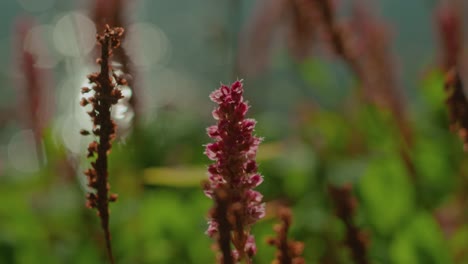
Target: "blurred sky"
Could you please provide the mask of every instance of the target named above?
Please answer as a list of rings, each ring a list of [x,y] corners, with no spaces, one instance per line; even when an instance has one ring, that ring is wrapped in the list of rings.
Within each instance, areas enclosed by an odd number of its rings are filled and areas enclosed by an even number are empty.
[[[220,81],[226,83],[231,82],[237,42],[235,32],[243,28],[255,5],[255,1],[215,0],[178,0],[164,1],[135,0],[129,1],[127,34],[132,35],[134,40],[123,44],[127,49],[138,69],[141,100],[145,122],[152,122],[156,118],[158,109],[168,104],[174,104],[182,111],[201,118],[209,117],[211,106],[206,95],[218,86]],[[21,17],[33,17],[36,25],[27,34],[24,48],[30,50],[41,58],[39,68],[47,72],[49,77],[47,91],[50,95],[46,103],[51,110],[54,131],[61,135],[72,152],[80,153],[79,135],[75,132],[90,122],[79,105],[79,88],[86,84],[85,76],[96,69],[90,59],[94,44],[94,28],[91,20],[93,1],[85,0],[9,0],[0,2],[0,118],[0,160],[5,160],[14,136],[23,126],[17,119],[21,116],[12,113],[18,112],[20,99],[24,90],[20,87],[22,78],[15,61],[18,49],[15,45],[15,25]],[[437,1],[423,0],[380,0],[372,3],[390,27],[399,72],[404,83],[405,91],[410,97],[414,93],[416,84],[430,65],[435,63],[437,42],[434,36],[433,9]],[[294,67],[286,60],[280,44],[274,55],[267,73],[246,80],[247,95],[257,111],[262,110],[288,118],[284,111],[304,96],[304,85]],[[131,118],[132,112],[125,106],[117,108],[123,121]],[[345,84],[350,82],[337,82],[336,98]],[[341,0],[344,14],[351,1]],[[278,131],[287,131],[286,124],[276,124]],[[17,140],[25,142],[23,132]],[[344,80],[338,71],[337,80]]]
[[[230,78],[228,73],[233,60],[226,49],[226,42],[230,41],[229,30],[230,24],[233,17],[232,12],[238,12],[231,8],[233,1],[226,0],[222,1],[209,0],[189,1],[183,0],[161,1],[135,0],[130,2],[132,6],[130,22],[143,22],[152,24],[162,31],[169,42],[170,56],[165,63],[170,65],[172,69],[185,72],[198,81],[206,82],[207,90],[212,90],[218,81],[228,82]],[[404,0],[379,0],[373,5],[380,9],[383,16],[391,26],[395,43],[394,47],[404,64],[401,70],[406,75],[414,76],[434,58],[434,46],[432,12],[435,1],[427,0],[408,1]],[[8,80],[12,56],[12,33],[15,20],[22,15],[32,16],[42,25],[56,26],[59,19],[71,11],[79,11],[89,15],[89,11],[92,6],[92,1],[86,0],[75,1],[69,0],[9,0],[0,2],[0,24],[0,46],[2,93],[1,101],[3,105],[9,102],[14,90]],[[244,23],[250,13],[255,1],[239,1],[242,12],[236,22]],[[349,0],[341,0],[345,7]],[[54,53],[54,46],[47,47]]]

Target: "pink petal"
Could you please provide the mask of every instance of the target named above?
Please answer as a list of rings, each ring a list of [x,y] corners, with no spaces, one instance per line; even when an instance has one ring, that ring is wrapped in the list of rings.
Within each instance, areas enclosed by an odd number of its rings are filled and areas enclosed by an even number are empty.
[[[250,257],[254,256],[257,252],[257,250],[254,237],[253,235],[249,235],[245,244],[245,245],[244,249],[248,256]]]
[[[218,127],[215,125],[211,126],[207,128],[207,133],[209,137],[215,139],[219,137]]]
[[[209,143],[211,144],[207,144],[205,150],[205,154],[208,158],[212,160],[216,160],[217,156],[217,152],[219,151],[219,145],[216,143]]]
[[[242,129],[246,130],[246,131],[250,132],[254,130],[256,124],[256,120],[252,119],[245,119],[244,121],[243,119],[242,125]]]
[[[230,94],[230,90],[229,87],[228,87],[224,85],[222,85],[220,89],[221,93],[226,96]]]
[[[260,185],[263,181],[263,177],[259,174],[255,174],[253,175],[249,178],[249,182],[251,186],[251,188],[254,188]]]
[[[208,221],[208,226],[209,224],[208,228],[205,233],[210,237],[212,237],[217,233],[218,229],[218,223],[214,220],[212,219]]]
[[[244,117],[248,110],[248,105],[244,102],[242,102],[236,107],[235,111],[236,115],[241,118],[245,118]]]
[[[220,103],[222,102],[221,100],[222,94],[220,90],[219,89],[214,91],[209,95],[211,96],[209,96],[212,101],[216,103]]]
[[[255,202],[261,202],[263,198],[263,196],[260,192],[252,190],[247,190],[246,194],[248,198],[248,200]]]
[[[222,115],[222,114],[219,109],[218,107],[216,110],[215,108],[212,112],[212,115],[215,120],[217,120],[221,119]]]

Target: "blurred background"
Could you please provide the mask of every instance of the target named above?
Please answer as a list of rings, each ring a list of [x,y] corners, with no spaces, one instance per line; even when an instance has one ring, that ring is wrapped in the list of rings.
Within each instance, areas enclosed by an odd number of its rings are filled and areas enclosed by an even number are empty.
[[[367,252],[370,263],[468,263],[468,169],[462,141],[449,130],[444,90],[444,72],[463,58],[463,1],[407,0],[331,0],[333,28],[311,2],[298,0],[171,0],[7,0],[0,4],[0,263],[106,263],[105,246],[96,212],[85,207],[86,179],[83,172],[89,165],[85,151],[92,138],[80,136],[79,130],[92,127],[85,108],[80,106],[80,88],[87,85],[87,75],[97,70],[95,36],[106,24],[124,26],[126,35],[121,48],[114,56],[114,68],[129,80],[129,85],[121,88],[125,97],[112,109],[118,128],[109,162],[111,191],[119,194],[119,201],[111,206],[111,231],[116,263],[215,263],[215,253],[211,248],[212,241],[205,235],[207,213],[213,202],[202,193],[200,182],[206,178],[206,167],[210,161],[203,155],[204,145],[209,142],[204,129],[215,122],[210,115],[214,105],[207,96],[222,83],[228,84],[238,79],[244,79],[245,95],[251,106],[248,116],[257,119],[256,135],[266,138],[259,150],[258,161],[265,180],[258,190],[264,194],[268,209],[267,217],[253,227],[259,251],[253,263],[271,263],[275,250],[264,241],[274,234],[275,207],[288,205],[295,213],[290,237],[305,243],[304,257],[308,263],[352,263],[349,250],[343,242],[346,231],[343,222],[334,215],[334,196],[327,191],[330,187],[352,186],[357,209],[353,217],[355,225],[366,234]]]

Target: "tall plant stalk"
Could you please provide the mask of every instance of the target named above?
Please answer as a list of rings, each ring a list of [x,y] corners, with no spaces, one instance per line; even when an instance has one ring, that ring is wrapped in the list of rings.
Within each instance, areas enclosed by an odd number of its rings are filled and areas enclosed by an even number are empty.
[[[115,104],[123,97],[120,90],[116,87],[126,84],[125,79],[120,78],[114,74],[110,65],[110,59],[112,55],[112,51],[120,46],[120,39],[123,33],[123,28],[110,28],[107,24],[103,34],[97,37],[98,43],[101,47],[101,56],[97,61],[100,65],[100,72],[91,74],[88,77],[91,84],[91,89],[87,87],[82,88],[82,93],[85,94],[94,91],[94,95],[90,97],[83,97],[81,101],[81,106],[92,105],[92,110],[88,113],[92,120],[93,124],[93,128],[92,133],[99,139],[90,143],[88,147],[88,158],[97,156],[95,161],[90,163],[92,167],[85,172],[88,178],[88,186],[94,191],[87,194],[87,205],[88,207],[97,209],[97,213],[101,220],[101,226],[104,232],[108,257],[111,263],[114,263],[111,244],[111,236],[109,228],[109,202],[116,201],[117,195],[115,194],[109,195],[110,186],[108,180],[108,154],[111,149],[111,142],[115,138],[116,124],[111,118],[111,107]],[[85,135],[89,135],[90,131],[81,130],[81,134]]]

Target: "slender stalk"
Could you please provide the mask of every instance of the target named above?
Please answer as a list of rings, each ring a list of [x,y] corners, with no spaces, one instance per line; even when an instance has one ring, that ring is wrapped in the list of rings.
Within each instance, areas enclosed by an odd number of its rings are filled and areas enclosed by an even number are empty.
[[[347,185],[342,187],[329,186],[329,192],[334,204],[337,216],[342,220],[345,225],[346,232],[345,243],[351,251],[352,258],[356,264],[368,264],[369,262],[367,258],[367,242],[366,238],[361,230],[354,224],[353,219],[355,213],[356,207],[356,200],[352,194],[352,185]]]
[[[276,247],[277,248],[276,257],[272,263],[273,264],[304,264],[305,260],[301,256],[304,249],[304,243],[292,240],[288,240],[288,232],[290,228],[292,221],[292,213],[290,209],[286,207],[281,207],[278,211],[278,217],[281,223],[274,226],[274,230],[277,234],[277,237],[274,237],[267,239],[267,243]]]
[[[113,125],[110,112],[111,105],[108,100],[101,100],[101,102],[96,105],[96,110],[99,114],[99,125],[100,129],[98,134],[99,141],[96,164],[96,173],[101,176],[97,178],[97,207],[101,221],[101,225],[105,233],[107,251],[111,262],[114,263],[111,244],[111,240],[109,228],[108,192],[107,184],[108,180],[108,165],[107,152],[109,148],[110,136],[113,131]],[[102,86],[102,95],[110,96],[112,88],[109,78],[109,67],[108,56],[105,55],[109,53],[109,38],[104,38],[104,42],[102,46],[102,53],[101,72],[97,79]]]
[[[110,262],[114,264],[114,258],[112,253],[111,238],[109,227],[109,202],[115,201],[117,197],[115,194],[109,195],[108,166],[108,157],[111,147],[111,143],[115,136],[116,125],[111,118],[111,108],[122,96],[121,91],[117,89],[117,85],[124,85],[126,81],[112,73],[112,69],[110,65],[110,58],[112,55],[112,50],[120,46],[120,38],[123,33],[123,28],[111,28],[107,25],[102,36],[97,36],[98,42],[101,46],[101,56],[98,62],[101,65],[99,73],[94,73],[88,76],[90,82],[94,91],[94,96],[87,98],[82,98],[81,105],[85,107],[88,103],[92,105],[92,110],[88,113],[93,122],[93,133],[99,140],[91,142],[88,148],[88,157],[98,156],[95,161],[91,163],[92,167],[85,172],[88,178],[88,186],[95,190],[87,195],[87,206],[91,208],[96,208],[101,221],[101,226],[104,232],[107,252]],[[84,86],[81,93],[87,93],[92,90]],[[86,135],[91,134],[83,129],[80,134]]]

